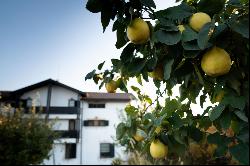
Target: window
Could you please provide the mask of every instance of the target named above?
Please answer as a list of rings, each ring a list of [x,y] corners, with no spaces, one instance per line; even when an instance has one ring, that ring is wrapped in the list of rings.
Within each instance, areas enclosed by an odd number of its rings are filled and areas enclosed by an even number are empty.
[[[105,108],[105,104],[101,103],[103,104],[99,103],[101,104],[92,103],[89,103],[89,108]]]
[[[75,107],[75,100],[73,98],[69,99],[69,101],[68,106],[71,107]]]
[[[76,144],[66,144],[65,147],[65,158],[67,159],[76,158]]]
[[[114,156],[114,144],[108,143],[101,143],[100,146],[100,157],[103,158],[113,158]]]
[[[32,107],[32,99],[30,98],[29,97],[26,101],[26,106],[28,107]]]
[[[109,125],[109,121],[107,120],[85,120],[83,124],[85,125],[83,126],[108,126]]]
[[[69,130],[75,130],[75,120],[69,120]]]

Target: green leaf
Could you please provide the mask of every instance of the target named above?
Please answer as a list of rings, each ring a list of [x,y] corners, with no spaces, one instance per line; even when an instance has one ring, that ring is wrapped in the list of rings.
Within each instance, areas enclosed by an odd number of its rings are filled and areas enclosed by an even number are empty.
[[[217,119],[222,113],[225,108],[225,105],[221,104],[220,104],[213,109],[208,112],[209,117],[211,121],[213,121]]]
[[[243,110],[245,107],[245,101],[246,101],[244,96],[240,96],[230,95],[231,96],[227,95],[222,99],[221,103],[225,105],[230,105],[234,108],[239,108],[237,109]]]
[[[203,138],[203,134],[202,133],[198,128],[194,127],[190,127],[188,133],[191,138],[197,142],[198,142]]]
[[[179,143],[174,137],[175,136],[162,134],[161,135],[160,139],[164,142],[162,143],[166,143],[164,144],[168,145],[169,149],[169,153],[177,153],[179,155],[183,155],[183,154],[185,151],[185,145]]]
[[[135,77],[137,78],[137,82],[142,86],[142,78],[140,74],[139,76]]]
[[[199,50],[184,50],[183,55],[185,58],[195,58],[199,55],[201,51]]]
[[[105,61],[101,63],[98,65],[98,70],[101,70],[105,62]]]
[[[224,113],[223,113],[220,119],[220,124],[223,129],[228,129],[230,127],[231,123],[232,116],[231,113],[227,112],[226,112]]]
[[[131,86],[131,89],[137,93],[140,93],[141,92],[139,88],[134,86]]]
[[[213,38],[213,39],[217,37],[218,36],[228,28],[227,24],[223,23],[221,25],[220,23],[217,27],[216,25],[214,31],[212,34],[211,38]]]
[[[121,48],[128,42],[125,37],[126,35],[126,33],[123,28],[118,28],[116,33],[117,37],[117,40],[115,45],[117,49],[120,49]]]
[[[176,32],[180,30],[176,27],[178,26],[172,25],[170,26],[165,26],[161,28],[160,29],[164,31],[171,31],[169,32],[173,31],[177,31]]]
[[[239,134],[237,136],[238,139],[245,143],[249,144],[249,127],[247,126],[248,127],[244,127],[244,128],[240,130]]]
[[[185,29],[182,33],[182,41],[185,42],[194,40],[198,38],[198,36],[197,32],[196,32],[191,28],[189,26],[185,26],[184,25]]]
[[[126,83],[125,84],[124,80],[122,80],[119,86],[120,89],[125,92],[128,93],[128,88],[127,90]]]
[[[106,28],[109,24],[110,20],[112,17],[112,10],[111,5],[106,5],[104,6],[103,7],[101,13],[101,20],[103,28],[103,31],[104,33]]]
[[[183,45],[184,50],[189,50],[193,51],[196,50],[194,51],[200,50],[200,47],[198,45],[197,40],[192,40],[194,41],[182,42],[182,47]]]
[[[200,105],[202,109],[203,107],[203,105],[207,97],[204,93],[203,95],[200,96]]]
[[[133,43],[129,43],[123,50],[120,57],[121,61],[124,63],[130,62],[134,56],[135,46]]]
[[[188,17],[192,15],[194,11],[194,9],[185,3],[184,3],[180,4],[180,5],[168,8],[167,9],[156,12],[156,16],[159,17],[163,17],[168,18],[172,20],[183,20],[183,19]]]
[[[119,140],[122,138],[126,131],[126,127],[124,123],[123,122],[119,124],[116,129],[116,138]]]
[[[216,150],[216,156],[219,156],[217,157],[225,155],[227,149],[227,145],[232,141],[230,139],[226,137],[221,135],[217,132],[215,134],[211,134],[207,136],[207,139],[208,143],[212,144],[216,144],[218,146]]]
[[[137,73],[141,73],[141,71],[144,67],[146,63],[146,60],[142,58],[136,58],[130,63],[129,63],[127,67],[129,74],[134,75],[139,74]]]
[[[161,25],[166,26],[175,26],[174,22],[171,20],[164,18],[160,17],[162,18],[159,18],[159,21]]]
[[[174,59],[169,59],[171,60],[167,61],[164,67],[164,79],[167,80],[171,77],[170,76],[172,70],[172,66],[174,62]]]
[[[225,0],[200,0],[197,6],[197,8],[199,12],[203,12],[208,14],[212,17],[213,15],[218,13],[224,8]]]
[[[95,13],[101,12],[102,8],[102,1],[100,0],[88,0],[87,4],[86,5],[86,10],[87,8],[90,12]]]
[[[140,0],[143,5],[149,7],[156,8],[156,6],[153,0]]]
[[[155,56],[147,60],[146,66],[148,70],[149,71],[151,71],[149,72],[153,71],[157,64],[158,58]]]
[[[160,80],[153,79],[154,85],[158,88],[160,88],[161,82]]]
[[[155,36],[158,41],[165,44],[169,45],[173,45],[178,43],[180,41],[181,37],[181,33],[173,31],[171,32],[164,31],[162,30],[157,30],[159,31],[155,32]]]
[[[173,112],[171,117],[169,119],[170,124],[173,126],[173,129],[177,129],[183,126],[183,121],[182,120],[177,113]]]
[[[90,72],[85,76],[85,81],[89,79],[92,79],[95,74],[96,70],[94,70]]]
[[[248,118],[247,117],[243,111],[234,111],[234,112],[239,118],[245,122],[248,122]]]
[[[211,30],[212,29],[213,29],[215,25],[214,26],[214,22],[210,22],[206,24],[205,24],[199,32],[198,34],[198,38],[197,40],[199,48],[203,50],[204,49],[208,47],[208,42],[210,38],[209,33]]]
[[[249,39],[249,19],[245,19],[247,18],[240,20],[239,21],[235,21],[231,23],[229,23],[229,27],[234,31],[240,34],[244,37],[248,39]]]
[[[229,150],[233,157],[237,160],[242,164],[249,165],[249,145],[243,144],[241,143],[237,145],[229,148]]]

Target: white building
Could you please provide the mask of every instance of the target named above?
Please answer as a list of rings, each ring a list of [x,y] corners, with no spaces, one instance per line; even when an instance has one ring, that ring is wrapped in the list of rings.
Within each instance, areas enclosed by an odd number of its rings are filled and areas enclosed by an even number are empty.
[[[114,144],[115,138],[115,128],[121,120],[120,116],[124,116],[123,111],[126,105],[134,98],[131,94],[121,93],[105,93],[83,92],[70,87],[52,79],[48,79],[39,83],[10,92],[2,91],[0,101],[9,102],[16,106],[21,105],[27,110],[32,106],[36,106],[36,110],[42,112],[42,117],[54,122],[53,129],[61,134],[61,138],[54,141],[53,151],[51,151],[49,160],[45,160],[43,164],[56,165],[86,165],[90,164],[97,165],[109,165],[115,157],[119,157],[125,160],[126,156],[122,148]]]

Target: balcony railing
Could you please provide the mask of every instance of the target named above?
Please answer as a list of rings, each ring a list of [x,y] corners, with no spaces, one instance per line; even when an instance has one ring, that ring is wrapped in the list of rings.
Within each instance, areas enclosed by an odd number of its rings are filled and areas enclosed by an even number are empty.
[[[49,110],[49,114],[79,114],[79,108],[77,107],[50,107]],[[35,107],[35,112],[38,113],[44,114],[48,112],[46,112],[46,107]],[[26,107],[25,109],[24,107],[24,113],[30,113],[32,110],[32,108],[30,108]]]
[[[71,130],[63,131],[56,130],[54,131],[58,134],[59,138],[79,138],[79,131],[75,130]]]

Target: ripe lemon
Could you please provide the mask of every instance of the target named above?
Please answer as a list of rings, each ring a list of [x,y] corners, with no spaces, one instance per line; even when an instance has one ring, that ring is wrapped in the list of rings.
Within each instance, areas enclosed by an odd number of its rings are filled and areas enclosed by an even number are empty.
[[[141,44],[145,43],[149,40],[150,36],[150,30],[148,25],[144,20],[139,18],[135,18],[130,24],[127,28],[127,36],[130,41],[135,44]]]
[[[138,142],[143,140],[147,137],[146,133],[142,130],[138,128],[136,131],[135,135],[133,137],[137,142],[138,140]]]
[[[218,47],[213,47],[213,48],[206,52],[203,56],[201,62],[201,66],[203,71],[208,75],[214,77],[220,76],[226,74],[230,71],[231,65],[231,59],[229,55],[225,50]]]
[[[164,74],[163,65],[162,64],[158,64],[155,68],[151,74],[152,78],[156,80],[160,80],[160,81],[164,79]]]
[[[140,141],[144,140],[144,137],[140,136],[142,135],[135,134],[133,137],[135,140],[139,142]]]
[[[206,23],[211,22],[211,17],[207,14],[202,12],[198,12],[198,13],[193,14],[190,19],[189,22],[190,27],[196,31],[199,32],[200,30]]]
[[[150,148],[150,153],[153,158],[158,159],[165,158],[167,156],[168,152],[168,147],[161,142],[161,141],[157,139],[158,140],[155,140],[151,143]]]
[[[177,26],[180,32],[182,33],[185,29],[184,25],[179,25]]]
[[[105,87],[108,93],[115,93],[117,88],[117,86],[116,81],[112,80],[111,81],[105,84]]]

